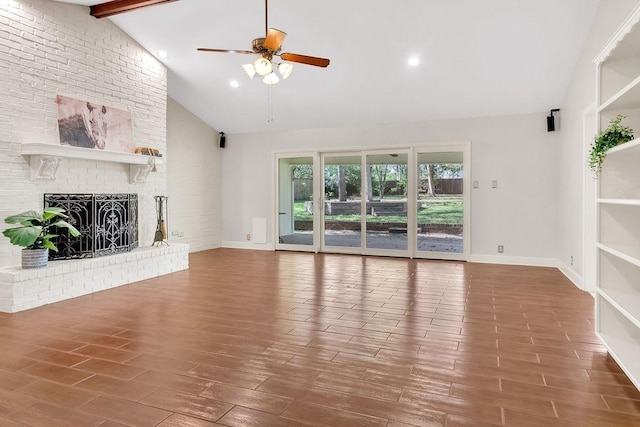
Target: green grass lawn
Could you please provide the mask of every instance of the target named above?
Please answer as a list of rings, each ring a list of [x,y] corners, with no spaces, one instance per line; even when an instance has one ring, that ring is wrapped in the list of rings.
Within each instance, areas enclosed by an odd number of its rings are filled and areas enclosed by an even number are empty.
[[[463,220],[463,201],[461,196],[441,196],[421,200],[423,207],[418,210],[418,223],[447,224],[462,224]],[[403,223],[407,222],[407,216],[394,216],[390,215],[380,216],[367,215],[367,222],[382,222]],[[312,220],[313,216],[304,210],[304,202],[296,202],[294,206],[295,211],[294,216],[295,220]],[[361,220],[360,215],[329,215],[324,218],[331,221],[356,222]]]

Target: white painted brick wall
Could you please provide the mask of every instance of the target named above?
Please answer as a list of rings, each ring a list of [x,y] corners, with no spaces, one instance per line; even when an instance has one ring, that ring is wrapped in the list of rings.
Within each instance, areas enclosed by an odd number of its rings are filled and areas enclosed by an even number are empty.
[[[141,246],[151,245],[156,225],[154,195],[166,195],[166,173],[164,165],[158,167],[158,172],[151,174],[146,184],[129,184],[128,165],[95,161],[65,159],[61,163],[56,182],[30,182],[28,159],[19,154],[22,143],[39,142],[59,144],[55,98],[59,94],[131,111],[134,128],[134,141],[136,145],[156,148],[166,155],[166,68],[107,19],[98,20],[90,16],[86,7],[45,0],[2,0],[0,4],[0,100],[0,218],[29,209],[42,209],[43,194],[49,192],[72,193],[139,193],[139,237]],[[19,265],[20,249],[9,244],[8,240],[0,235],[0,267]]]
[[[79,296],[178,271],[188,268],[189,244],[176,244],[165,246],[139,248],[129,253],[119,254],[101,258],[50,262],[47,267],[35,270],[24,270],[18,267],[0,268],[0,312],[12,313],[29,309]]]
[[[168,102],[167,141],[168,156],[166,167],[171,178],[167,185],[169,198],[168,208],[170,215],[168,226],[169,240],[189,244],[192,251],[198,251],[220,247],[222,238],[221,215],[221,190],[222,177],[220,173],[223,149],[218,147],[218,132],[209,126],[175,101],[169,98]]]

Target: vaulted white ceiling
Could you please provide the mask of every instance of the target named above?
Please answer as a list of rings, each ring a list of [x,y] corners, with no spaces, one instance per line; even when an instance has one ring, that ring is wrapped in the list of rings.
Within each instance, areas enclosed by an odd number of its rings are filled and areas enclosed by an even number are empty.
[[[216,129],[230,133],[334,127],[420,121],[435,119],[545,112],[561,104],[599,0],[273,0],[269,1],[269,26],[288,32],[282,51],[331,58],[331,63],[327,69],[297,64],[290,78],[270,88],[257,79],[251,81],[240,66],[253,60],[251,55],[196,52],[197,47],[251,50],[251,40],[264,36],[264,0],[181,0],[107,18],[156,56],[159,50],[167,51],[169,57],[160,60],[169,68],[168,89],[169,95]],[[419,67],[410,67],[406,62],[412,55],[420,58]],[[68,2],[87,5],[101,3],[93,0],[72,0]],[[231,79],[239,82],[239,88],[230,87]]]

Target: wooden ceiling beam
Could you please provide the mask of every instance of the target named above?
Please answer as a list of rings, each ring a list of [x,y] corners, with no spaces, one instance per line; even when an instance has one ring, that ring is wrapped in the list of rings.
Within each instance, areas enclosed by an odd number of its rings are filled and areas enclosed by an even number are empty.
[[[90,7],[90,14],[97,18],[102,18],[138,9],[163,3],[173,2],[178,0],[113,0],[108,2],[94,5]]]

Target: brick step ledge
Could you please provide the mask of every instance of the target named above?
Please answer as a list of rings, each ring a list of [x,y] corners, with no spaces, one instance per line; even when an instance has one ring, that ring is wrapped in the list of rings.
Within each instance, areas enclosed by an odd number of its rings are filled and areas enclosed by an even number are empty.
[[[0,269],[0,312],[13,313],[135,282],[182,270],[188,269],[189,244],[172,243],[168,245],[154,246],[138,248],[130,252],[89,259],[50,261],[47,267],[39,269],[23,269],[19,267],[6,267]]]

